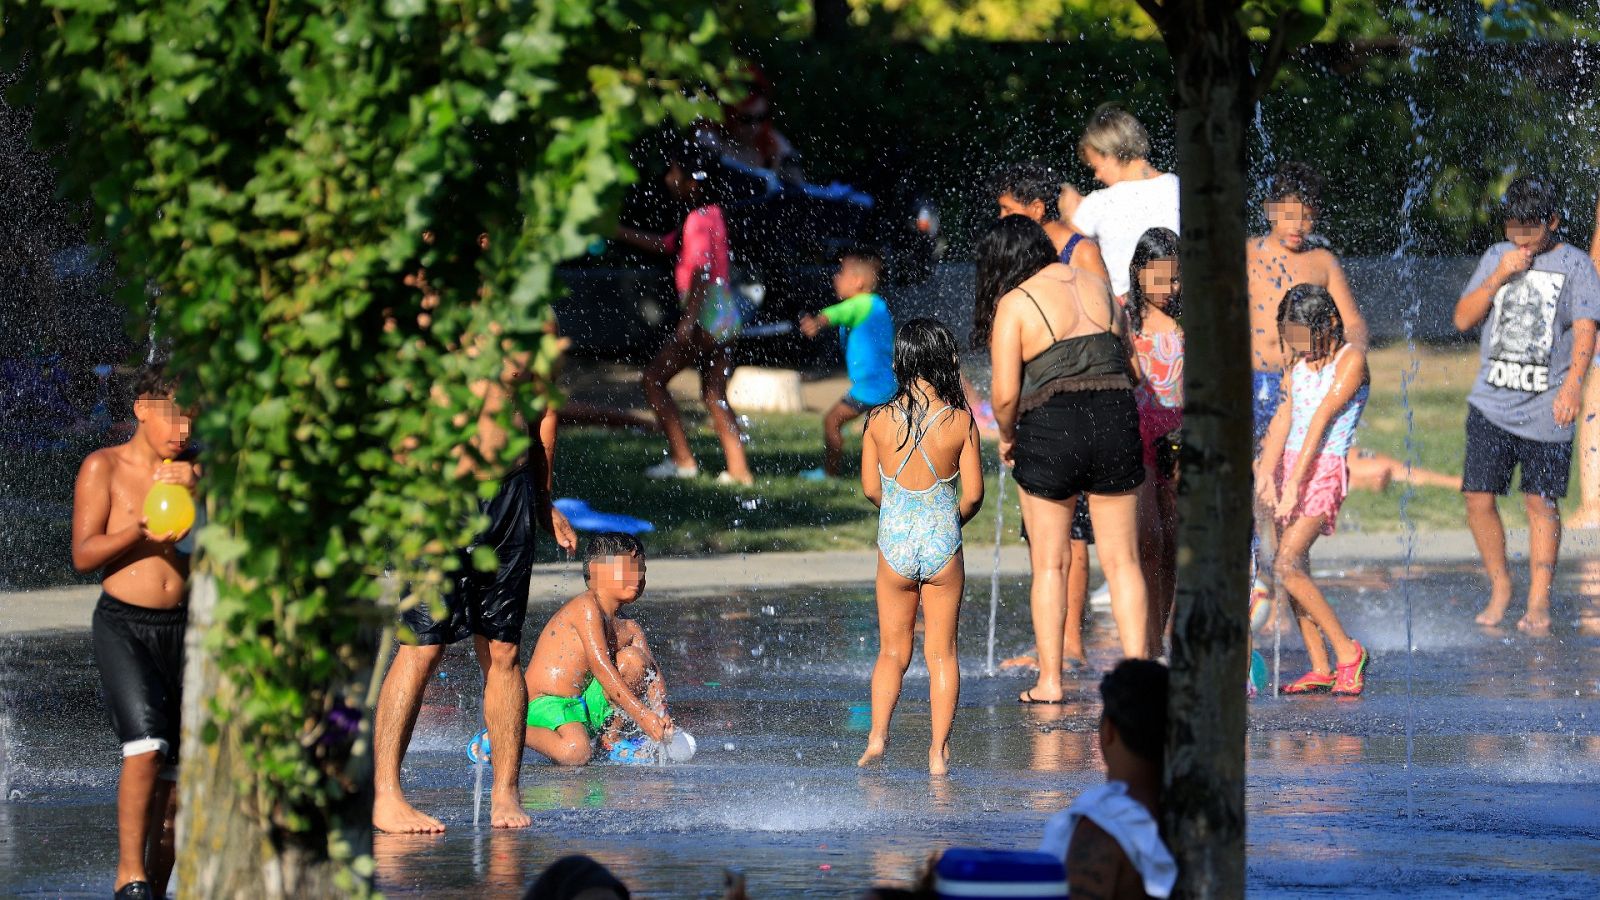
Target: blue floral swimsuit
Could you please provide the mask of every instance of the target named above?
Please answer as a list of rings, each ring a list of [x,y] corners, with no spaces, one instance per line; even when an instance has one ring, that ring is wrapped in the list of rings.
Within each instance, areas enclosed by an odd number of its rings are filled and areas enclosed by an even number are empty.
[[[961,530],[955,481],[958,472],[939,480],[936,469],[921,443],[939,417],[952,408],[946,405],[932,415],[918,434],[913,435],[914,447],[937,480],[926,489],[912,490],[899,485],[898,478],[913,454],[908,453],[892,477],[878,467],[883,486],[877,544],[886,562],[896,573],[913,582],[926,583],[945,567],[961,547]]]

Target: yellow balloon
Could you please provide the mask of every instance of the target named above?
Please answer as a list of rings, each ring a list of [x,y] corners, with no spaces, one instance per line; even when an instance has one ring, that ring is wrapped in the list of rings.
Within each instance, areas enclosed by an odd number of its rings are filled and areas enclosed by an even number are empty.
[[[149,532],[154,535],[176,534],[187,530],[194,525],[196,513],[192,497],[187,489],[177,484],[156,483],[148,493],[144,503],[143,510]]]

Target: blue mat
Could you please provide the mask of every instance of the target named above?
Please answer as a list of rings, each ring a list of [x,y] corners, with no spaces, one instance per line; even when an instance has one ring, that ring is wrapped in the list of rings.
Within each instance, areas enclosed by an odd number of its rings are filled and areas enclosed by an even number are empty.
[[[602,512],[591,509],[585,501],[571,498],[561,498],[554,501],[553,505],[566,517],[573,528],[579,531],[596,532],[618,532],[635,535],[654,531],[653,524],[643,519],[623,514]]]

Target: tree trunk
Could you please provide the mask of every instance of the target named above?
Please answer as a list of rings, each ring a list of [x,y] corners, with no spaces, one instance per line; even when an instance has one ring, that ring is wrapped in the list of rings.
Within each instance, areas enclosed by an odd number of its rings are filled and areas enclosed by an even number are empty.
[[[1250,356],[1246,272],[1246,134],[1252,105],[1249,48],[1236,16],[1237,2],[1194,0],[1165,3],[1163,26],[1175,72],[1175,135],[1181,190],[1181,261],[1185,311],[1185,445],[1181,461],[1178,589],[1171,657],[1171,687],[1163,815],[1166,834],[1180,868],[1177,898],[1234,898],[1244,896],[1244,751],[1248,649],[1249,542],[1252,523]]]
[[[185,897],[320,898],[365,893],[371,884],[359,884],[347,866],[328,859],[329,835],[350,848],[352,857],[371,857],[371,825],[370,718],[363,722],[350,770],[360,790],[334,813],[321,831],[291,837],[264,824],[252,799],[242,794],[239,785],[252,786],[260,777],[247,768],[237,730],[228,722],[217,723],[219,738],[208,745],[200,737],[209,720],[209,701],[217,696],[227,708],[236,708],[242,700],[223,683],[217,667],[204,650],[205,636],[214,624],[218,590],[213,577],[196,575],[190,591],[190,620],[186,641],[176,883]]]

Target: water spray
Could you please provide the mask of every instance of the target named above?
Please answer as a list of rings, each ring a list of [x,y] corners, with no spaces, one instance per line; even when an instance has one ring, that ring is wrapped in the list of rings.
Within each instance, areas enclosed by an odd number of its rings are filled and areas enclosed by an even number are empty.
[[[987,653],[986,674],[992,676],[996,674],[995,659],[996,625],[1000,586],[1001,543],[1003,531],[1004,489],[1006,478],[1006,467],[1002,459],[998,472],[995,508],[995,537],[991,584],[990,612],[987,639]]]

